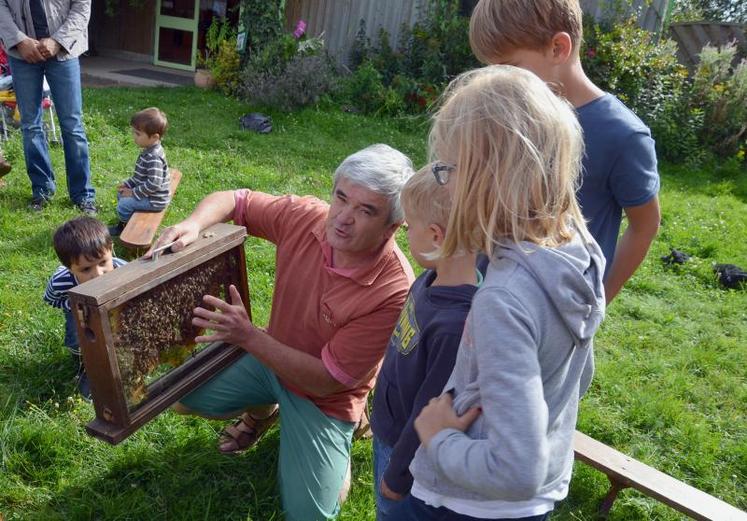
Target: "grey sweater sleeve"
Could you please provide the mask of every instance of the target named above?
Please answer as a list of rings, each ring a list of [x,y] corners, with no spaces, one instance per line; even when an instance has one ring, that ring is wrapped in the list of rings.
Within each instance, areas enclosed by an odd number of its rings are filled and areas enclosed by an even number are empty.
[[[491,499],[510,500],[524,500],[532,498],[542,486],[547,475],[549,452],[547,436],[548,420],[548,408],[544,400],[538,353],[540,331],[531,315],[511,293],[501,288],[492,288],[478,293],[473,304],[470,320],[477,363],[482,414],[473,427],[482,430],[479,437],[486,439],[474,439],[457,430],[447,429],[438,433],[429,444],[428,453],[443,478]]]
[[[0,0],[0,40],[2,40],[7,52],[27,37],[24,28],[19,27],[14,19],[8,0]]]

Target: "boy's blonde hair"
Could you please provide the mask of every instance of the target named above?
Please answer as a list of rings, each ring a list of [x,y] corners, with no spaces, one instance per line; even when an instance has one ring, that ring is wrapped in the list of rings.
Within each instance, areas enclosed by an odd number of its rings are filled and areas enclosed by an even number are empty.
[[[450,194],[446,187],[438,184],[432,172],[433,163],[429,163],[418,171],[407,181],[402,190],[400,197],[401,202],[406,215],[417,218],[427,224],[436,224],[445,229],[449,219],[451,204]]]
[[[496,246],[507,240],[515,242],[526,241],[547,247],[556,247],[568,241],[577,231],[589,237],[575,196],[581,165],[583,142],[581,130],[571,106],[553,93],[537,76],[525,70],[510,66],[494,65],[464,73],[451,82],[444,95],[442,105],[436,114],[429,136],[430,157],[455,166],[450,183],[455,183],[451,211],[441,255],[450,256],[457,253],[483,251],[490,256]]]
[[[476,57],[482,62],[488,64],[498,63],[506,54],[519,49],[542,50],[547,48],[556,33],[565,32],[569,34],[573,43],[574,49],[578,49],[582,38],[582,13],[578,0],[480,0],[474,10],[470,20],[469,38],[471,47]]]

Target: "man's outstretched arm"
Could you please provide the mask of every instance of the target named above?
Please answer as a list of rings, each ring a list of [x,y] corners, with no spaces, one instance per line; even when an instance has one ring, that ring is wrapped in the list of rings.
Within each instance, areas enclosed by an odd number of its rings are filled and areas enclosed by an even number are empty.
[[[235,210],[235,200],[233,191],[211,193],[201,201],[187,219],[173,226],[166,228],[158,239],[144,257],[150,257],[152,250],[172,242],[171,251],[178,252],[196,240],[200,232],[211,225],[230,220]]]

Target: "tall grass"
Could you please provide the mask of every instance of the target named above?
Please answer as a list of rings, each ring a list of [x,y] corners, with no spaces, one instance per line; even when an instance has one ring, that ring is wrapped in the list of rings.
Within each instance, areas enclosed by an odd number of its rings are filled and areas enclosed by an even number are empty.
[[[77,213],[66,197],[63,156],[59,147],[51,152],[61,185],[51,206],[38,215],[24,209],[30,194],[18,135],[3,147],[15,168],[0,191],[0,518],[19,519],[281,519],[280,506],[275,487],[278,439],[275,429],[252,450],[236,458],[218,454],[215,441],[222,423],[164,413],[119,446],[111,447],[85,435],[84,424],[93,418],[93,407],[76,396],[72,363],[62,344],[63,324],[61,314],[40,301],[46,282],[58,263],[50,243],[54,227]],[[596,342],[597,374],[592,388],[582,404],[578,428],[596,438],[743,509],[747,508],[747,442],[745,361],[747,357],[747,292],[720,288],[711,271],[712,262],[731,262],[747,267],[747,181],[744,169],[732,166],[701,170],[669,167],[663,169],[663,228],[646,262],[611,307]],[[385,142],[410,155],[418,166],[425,160],[425,127],[417,122],[386,120],[345,114],[333,108],[274,115],[274,133],[263,136],[239,130],[238,117],[252,108],[217,94],[185,89],[106,89],[85,91],[85,121],[91,145],[91,163],[103,221],[115,221],[115,185],[130,174],[138,151],[130,139],[128,124],[132,112],[156,104],[168,114],[171,127],[163,142],[170,163],[185,174],[165,221],[167,225],[185,218],[203,196],[215,190],[248,187],[274,193],[328,195],[332,170],[346,155],[372,143]],[[246,244],[253,313],[258,324],[267,323],[274,275],[274,252],[272,246],[252,238]],[[558,506],[554,519],[592,519],[608,485],[604,475],[577,463],[569,499]],[[353,446],[353,488],[339,518],[347,520],[374,519],[369,441],[358,441]],[[611,512],[610,520],[681,519],[676,512],[636,492],[623,492]],[[666,268],[659,260],[672,246],[690,253],[694,258],[682,267]]]

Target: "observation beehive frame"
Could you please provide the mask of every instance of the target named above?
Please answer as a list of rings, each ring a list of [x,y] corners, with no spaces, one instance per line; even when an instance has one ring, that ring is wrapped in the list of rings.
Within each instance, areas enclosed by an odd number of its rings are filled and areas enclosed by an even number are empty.
[[[86,426],[88,433],[112,444],[117,444],[181,398],[237,359],[243,352],[241,348],[223,343],[195,344],[194,337],[201,333],[191,325],[193,310],[207,293],[229,300],[229,284],[237,286],[247,312],[251,316],[245,257],[243,245],[247,233],[243,227],[220,223],[204,230],[196,241],[180,252],[164,254],[154,260],[138,259],[105,275],[75,287],[69,293],[72,312],[76,320],[78,336],[91,389],[96,418]]]

